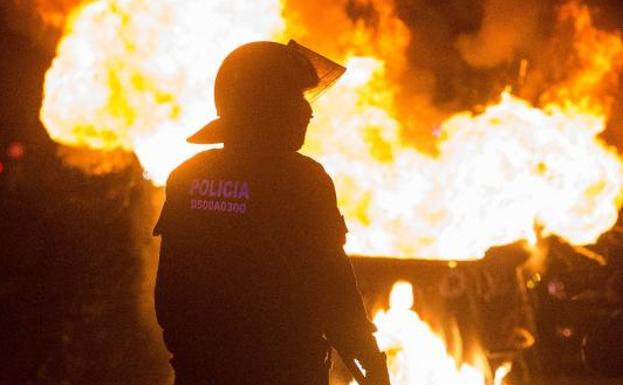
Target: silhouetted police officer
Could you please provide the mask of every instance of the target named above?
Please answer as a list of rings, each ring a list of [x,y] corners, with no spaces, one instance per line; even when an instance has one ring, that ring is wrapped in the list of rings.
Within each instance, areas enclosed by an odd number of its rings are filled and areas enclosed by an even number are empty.
[[[292,41],[287,45],[270,42],[255,42],[241,46],[228,55],[219,69],[215,84],[215,103],[219,117],[190,138],[192,143],[224,143],[224,149],[201,152],[173,171],[167,182],[165,203],[154,233],[162,236],[161,250],[155,295],[157,315],[176,375],[176,384],[294,384],[319,385],[328,383],[328,341],[340,351],[357,359],[365,370],[368,385],[389,385],[385,359],[372,335],[375,327],[368,321],[349,261],[343,250],[346,228],[337,207],[333,183],[321,165],[297,152],[302,146],[312,111],[303,93],[317,94],[339,78],[346,69]]]

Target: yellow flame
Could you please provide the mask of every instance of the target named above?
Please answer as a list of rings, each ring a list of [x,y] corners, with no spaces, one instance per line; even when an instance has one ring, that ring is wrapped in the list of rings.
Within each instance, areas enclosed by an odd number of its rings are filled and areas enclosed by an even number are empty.
[[[69,20],[67,31],[57,49],[57,55],[46,75],[44,100],[41,111],[41,119],[53,139],[63,144],[106,150],[119,148],[136,153],[150,177],[158,184],[163,184],[169,172],[182,161],[203,148],[186,144],[184,139],[216,115],[212,101],[214,76],[223,57],[240,44],[253,40],[269,39],[283,29],[278,0],[249,1],[109,0],[97,0],[77,9]]]
[[[503,385],[504,383],[504,379],[510,372],[512,368],[512,363],[508,362],[507,362],[502,365],[496,369],[494,377],[493,385]]]
[[[468,363],[458,361],[448,353],[443,338],[435,334],[431,328],[411,308],[413,304],[413,289],[411,283],[399,281],[394,284],[391,292],[389,310],[379,310],[373,319],[378,329],[376,336],[379,346],[388,355],[388,367],[390,371],[390,380],[393,385],[412,385],[419,384],[442,385],[486,385],[486,379],[482,370]],[[505,365],[504,369],[496,370],[495,384],[502,384],[503,379],[511,368]],[[483,355],[480,361],[486,361]]]
[[[392,40],[403,49],[407,44],[405,27],[395,20],[386,23],[393,10],[387,4],[379,8],[393,39],[368,31],[362,22],[352,26],[353,44],[367,56],[354,56],[351,50],[343,54],[348,70],[344,78],[314,105],[315,113],[304,150],[322,162],[335,180],[340,206],[350,227],[347,250],[356,254],[462,260],[482,257],[491,246],[507,244],[522,239],[534,242],[538,235],[554,234],[578,246],[593,242],[615,223],[621,202],[622,178],[620,155],[597,137],[604,129],[612,96],[608,93],[623,62],[623,45],[619,36],[594,29],[588,9],[574,3],[561,9],[561,20],[574,20],[574,70],[542,95],[542,109],[506,92],[479,113],[463,112],[450,117],[438,127],[438,155],[424,154],[403,141],[404,127],[396,117],[393,86],[384,59],[374,56],[375,50],[392,55],[392,64],[405,65],[404,52],[391,47]],[[45,82],[45,96],[40,116],[53,139],[65,144],[102,150],[122,149],[136,153],[148,176],[161,185],[172,168],[202,147],[185,144],[185,138],[214,116],[212,89],[215,72],[226,53],[243,42],[274,37],[282,33],[288,24],[281,18],[279,0],[248,1],[96,0],[74,11]],[[75,155],[66,159],[81,162]]]

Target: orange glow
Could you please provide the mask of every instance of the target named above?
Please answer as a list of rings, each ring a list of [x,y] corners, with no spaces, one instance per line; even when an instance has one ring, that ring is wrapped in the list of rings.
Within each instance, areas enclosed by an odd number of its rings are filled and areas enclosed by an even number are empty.
[[[505,91],[498,100],[478,109],[480,113],[462,112],[451,116],[440,125],[437,156],[421,153],[403,141],[404,126],[395,117],[394,87],[386,74],[385,61],[370,57],[352,57],[347,61],[348,73],[315,107],[317,112],[310,128],[306,150],[325,165],[335,180],[340,206],[346,217],[350,231],[347,246],[348,252],[363,255],[392,256],[456,260],[481,258],[490,247],[522,240],[534,243],[539,236],[557,235],[572,244],[583,245],[592,243],[615,224],[622,201],[623,177],[620,154],[597,136],[603,132],[623,61],[623,45],[619,34],[603,32],[593,27],[588,7],[570,3],[560,9],[560,22],[572,20],[572,63],[563,63],[569,74],[542,93],[540,108]]]
[[[594,29],[588,8],[572,4],[562,8],[560,20],[574,20],[574,48],[579,65],[569,77],[549,88],[542,96],[542,109],[506,92],[479,113],[464,112],[453,115],[439,126],[438,156],[421,153],[403,141],[404,126],[396,119],[393,88],[386,70],[386,59],[374,54],[391,52],[393,65],[405,65],[402,49],[408,44],[407,32],[400,22],[387,23],[398,49],[391,49],[391,39],[374,36],[360,23],[352,26],[353,45],[368,56],[356,56],[350,51],[337,58],[349,67],[346,76],[314,105],[315,112],[304,151],[322,162],[335,180],[340,206],[350,227],[347,249],[349,253],[456,260],[481,258],[489,247],[521,240],[536,241],[538,227],[543,235],[555,234],[576,245],[590,244],[614,224],[621,201],[622,176],[620,155],[597,137],[604,129],[611,98],[607,92],[621,66],[623,47],[619,36]],[[107,151],[117,149],[135,152],[150,179],[161,186],[172,168],[203,147],[185,144],[185,138],[213,116],[212,84],[216,70],[226,52],[248,40],[278,38],[285,30],[297,34],[297,26],[281,18],[278,0],[202,2],[164,0],[150,1],[92,1],[74,13],[46,79],[41,118],[53,139],[64,144]],[[381,21],[389,18],[391,7],[383,6]],[[82,157],[66,157],[84,168]]]
[[[604,129],[605,118],[570,106],[548,105],[547,110],[541,110],[506,92],[502,94],[498,103],[488,106],[479,115],[467,112],[454,115],[441,125],[440,156],[434,157],[418,152],[400,142],[400,125],[386,110],[361,103],[360,91],[365,95],[380,95],[365,92],[376,71],[382,71],[381,63],[368,59],[352,59],[348,64],[351,71],[324,99],[318,101],[318,119],[312,122],[309,152],[317,156],[335,178],[341,207],[347,219],[350,232],[347,248],[350,253],[455,260],[481,258],[490,246],[508,244],[521,239],[533,242],[537,239],[536,227],[540,227],[543,235],[555,234],[574,244],[590,244],[615,223],[620,205],[622,183],[621,160],[617,152],[595,136]],[[336,131],[329,131],[334,126],[341,127]]]

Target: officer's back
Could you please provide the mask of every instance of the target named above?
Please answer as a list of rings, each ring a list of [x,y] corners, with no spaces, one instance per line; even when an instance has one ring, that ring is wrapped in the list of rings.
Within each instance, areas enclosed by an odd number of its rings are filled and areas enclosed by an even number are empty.
[[[243,370],[230,373],[248,375],[250,371],[257,370],[253,377],[265,374],[276,375],[269,367],[288,368],[279,361],[297,358],[295,365],[299,376],[304,376],[304,366],[322,365],[326,347],[322,338],[321,324],[309,296],[323,288],[313,287],[314,255],[309,255],[317,250],[321,230],[327,232],[328,216],[337,215],[332,210],[331,190],[320,166],[295,152],[247,152],[225,150],[205,151],[184,164],[173,173],[168,183],[166,209],[158,230],[168,232],[164,246],[174,249],[169,261],[161,260],[158,279],[157,310],[165,335],[178,364],[213,370],[231,367],[231,360],[240,362]]]

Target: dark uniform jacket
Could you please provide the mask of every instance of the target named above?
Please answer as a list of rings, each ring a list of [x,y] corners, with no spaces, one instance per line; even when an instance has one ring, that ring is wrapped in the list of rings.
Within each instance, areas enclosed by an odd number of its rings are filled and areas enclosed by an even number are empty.
[[[166,345],[171,353],[177,384],[327,384],[326,354],[328,346],[325,337],[356,354],[366,354],[377,348],[371,336],[374,327],[367,319],[349,262],[343,251],[346,228],[336,205],[335,191],[331,179],[317,162],[295,152],[258,152],[223,149],[203,152],[190,159],[174,171],[167,182],[165,203],[154,233],[163,235],[155,295],[157,318],[162,328]]]

